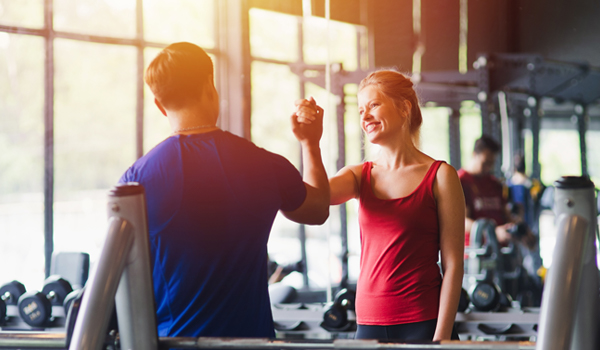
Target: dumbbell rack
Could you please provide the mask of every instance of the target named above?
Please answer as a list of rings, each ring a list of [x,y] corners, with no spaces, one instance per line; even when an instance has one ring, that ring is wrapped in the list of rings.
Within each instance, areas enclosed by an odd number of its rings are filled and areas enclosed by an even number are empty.
[[[537,332],[539,321],[539,308],[510,308],[502,312],[488,312],[468,311],[463,313],[458,312],[455,321],[457,331],[461,340],[481,340],[504,341],[508,340],[529,341],[535,341],[537,338]]]
[[[558,267],[549,270],[544,299],[539,317],[538,344],[526,342],[451,342],[416,344],[406,344],[348,339],[324,340],[293,340],[241,338],[157,338],[155,312],[151,281],[148,234],[143,187],[135,184],[120,186],[112,190],[109,197],[109,228],[106,241],[95,273],[88,284],[72,336],[60,333],[0,332],[0,348],[68,348],[72,350],[103,349],[106,341],[117,339],[114,334],[107,335],[108,323],[113,304],[116,303],[119,326],[120,348],[154,350],[159,348],[266,349],[514,349],[534,349],[540,350],[567,349],[581,350],[597,349],[598,321],[598,271],[595,258],[595,245],[596,213],[593,187],[586,186],[584,193],[579,183],[570,188],[567,181],[564,187],[557,186],[557,216],[559,220],[554,262]],[[117,349],[116,344],[112,342],[111,347]],[[588,205],[594,203],[593,209]]]
[[[24,322],[20,317],[19,313],[18,306],[14,305],[6,305],[8,320],[0,326],[0,331],[33,331],[56,332],[65,332],[65,312],[63,306],[52,306],[52,314],[54,321],[43,327],[33,327]]]

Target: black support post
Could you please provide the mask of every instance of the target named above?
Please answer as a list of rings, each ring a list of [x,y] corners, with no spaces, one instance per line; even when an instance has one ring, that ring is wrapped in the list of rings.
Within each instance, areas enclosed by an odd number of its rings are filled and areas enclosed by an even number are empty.
[[[335,87],[334,94],[339,97],[339,102],[336,109],[337,125],[338,157],[336,163],[336,167],[339,172],[346,164],[346,156],[345,147],[346,143],[345,136],[345,102],[343,85],[338,83],[339,84],[331,84]],[[347,288],[348,286],[349,273],[348,268],[348,257],[349,253],[348,242],[347,211],[346,203],[339,206],[340,214],[340,226],[341,250],[341,260],[342,272],[340,288]]]
[[[461,158],[460,131],[460,112],[459,108],[452,108],[449,114],[449,141],[450,159],[450,163],[454,168],[458,170],[462,167]]]
[[[45,0],[44,7],[44,12],[45,30],[49,32],[45,39],[45,68],[44,79],[45,88],[44,111],[44,184],[44,236],[45,276],[48,277],[50,273],[51,259],[53,251],[53,213],[54,179],[54,130],[53,126],[54,116],[54,52],[53,45],[54,41],[53,20],[53,0]]]
[[[480,105],[482,121],[482,134],[493,136],[492,123],[490,119],[490,115],[493,105],[491,102],[491,96],[489,62],[490,57],[486,55],[481,55],[474,64],[474,65],[477,70],[477,81],[479,90],[477,98]]]
[[[575,106],[575,113],[577,120],[580,144],[581,155],[581,168],[582,176],[588,175],[587,156],[586,136],[587,126],[587,108],[583,107],[583,106],[579,104]]]
[[[528,106],[529,104],[528,112],[530,120],[530,124],[532,135],[533,142],[532,153],[532,172],[531,176],[532,178],[540,180],[541,174],[541,167],[539,161],[540,126],[539,105],[539,98],[532,96],[528,98]]]

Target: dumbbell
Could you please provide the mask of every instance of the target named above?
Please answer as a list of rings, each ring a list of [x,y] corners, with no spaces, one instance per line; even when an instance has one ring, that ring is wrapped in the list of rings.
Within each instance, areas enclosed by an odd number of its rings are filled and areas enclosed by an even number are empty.
[[[73,291],[66,296],[63,306],[65,310],[65,318],[66,316],[65,327],[67,344],[67,348],[69,347],[72,337],[77,317],[80,309],[85,287],[84,288]]]
[[[470,298],[468,292],[463,288],[461,288],[461,292],[458,307],[458,312],[465,312],[469,306],[470,302]]]
[[[326,329],[339,330],[349,327],[348,316],[348,310],[355,310],[355,292],[351,290],[344,288],[337,293],[333,303],[326,311],[324,314],[322,326]]]
[[[498,285],[488,280],[484,280],[478,282],[474,287],[471,296],[471,301],[477,310],[482,311],[497,311],[503,308],[511,307],[512,303],[512,297],[508,294],[502,292]]]
[[[75,300],[79,298],[79,302],[80,301],[83,294],[83,289],[76,289],[78,290],[74,290],[67,295],[64,300],[63,305],[65,316],[67,316],[69,311],[71,308],[71,306]]]
[[[17,305],[19,297],[24,294],[26,290],[23,284],[15,280],[5,284],[0,287],[0,324],[4,323],[6,319],[7,315],[7,305]]]
[[[52,319],[52,306],[62,306],[67,295],[72,292],[72,288],[69,282],[57,275],[54,275],[47,278],[44,283],[44,286],[41,292],[36,291],[23,294],[19,299],[18,304],[19,313],[25,323],[33,327],[41,327],[49,324]]]
[[[527,233],[528,232],[528,228],[527,224],[522,222],[512,226],[506,231],[515,237],[520,238],[524,237]]]

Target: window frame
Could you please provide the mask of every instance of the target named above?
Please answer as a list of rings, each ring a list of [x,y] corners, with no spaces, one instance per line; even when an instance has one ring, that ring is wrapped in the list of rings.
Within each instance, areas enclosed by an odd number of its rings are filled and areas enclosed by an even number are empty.
[[[136,137],[135,141],[136,159],[143,155],[144,129],[144,52],[145,48],[165,48],[168,44],[148,41],[144,40],[144,31],[143,0],[136,0],[135,18],[136,22],[136,38],[125,38],[91,35],[72,32],[54,30],[54,0],[43,0],[44,21],[43,27],[38,29],[16,26],[0,25],[0,31],[11,34],[26,35],[42,37],[44,41],[44,106],[43,110],[44,128],[44,178],[43,182],[44,202],[44,234],[45,276],[48,277],[50,273],[51,259],[54,248],[54,164],[54,75],[55,71],[54,56],[54,39],[69,39],[77,41],[135,47],[137,52],[136,67]],[[221,17],[219,16],[224,7],[215,2],[214,10],[215,26],[214,34],[217,38]],[[223,74],[218,74],[224,70],[215,62],[216,77],[215,81],[218,89]],[[215,56],[219,62],[219,49],[215,48],[205,48],[206,52]],[[214,42],[219,45],[218,39]]]

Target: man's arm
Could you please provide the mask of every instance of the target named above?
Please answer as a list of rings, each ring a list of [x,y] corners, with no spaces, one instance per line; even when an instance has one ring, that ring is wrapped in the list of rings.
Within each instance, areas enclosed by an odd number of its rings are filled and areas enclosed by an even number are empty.
[[[313,98],[309,100],[302,100],[296,101],[297,112],[291,117],[292,129],[301,146],[302,151],[303,169],[303,178],[306,189],[306,198],[300,207],[292,211],[282,212],[285,217],[295,222],[313,225],[319,225],[324,223],[327,219],[329,215],[329,206],[330,194],[329,183],[325,169],[322,161],[321,152],[319,144],[323,131],[323,109],[317,105]]]

